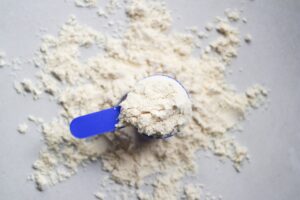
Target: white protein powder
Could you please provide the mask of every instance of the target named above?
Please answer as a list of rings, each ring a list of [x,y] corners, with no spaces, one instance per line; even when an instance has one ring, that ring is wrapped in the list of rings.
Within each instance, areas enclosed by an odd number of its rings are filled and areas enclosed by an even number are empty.
[[[122,126],[128,124],[132,125],[137,128],[139,133],[145,134],[149,136],[158,136],[158,137],[179,132],[187,123],[191,115],[191,102],[187,93],[183,87],[175,80],[166,76],[157,75],[145,79],[137,83],[132,92],[129,92],[125,100],[120,104],[121,108],[120,121],[118,126]]]
[[[109,177],[123,189],[130,188],[139,192],[139,198],[148,196],[153,200],[159,200],[163,199],[174,200],[183,195],[182,184],[183,178],[197,171],[196,153],[202,150],[211,151],[214,155],[230,159],[238,171],[247,158],[247,149],[236,140],[229,131],[234,128],[246,117],[246,113],[265,99],[267,92],[260,85],[250,86],[244,91],[237,92],[227,80],[226,75],[232,61],[238,54],[241,36],[237,27],[233,27],[231,21],[226,18],[212,24],[214,30],[205,34],[217,32],[208,46],[201,45],[201,50],[209,49],[199,54],[197,45],[200,40],[198,36],[172,29],[172,16],[164,3],[159,1],[132,0],[124,2],[126,7],[123,11],[127,15],[128,24],[122,35],[118,38],[83,25],[77,21],[75,17],[71,17],[61,28],[56,36],[48,35],[44,36],[39,50],[36,54],[35,63],[39,63],[38,80],[31,83],[27,81],[22,81],[17,89],[33,96],[40,96],[40,92],[49,94],[51,99],[57,102],[59,106],[56,116],[51,120],[40,123],[45,145],[39,153],[39,157],[33,165],[34,170],[32,178],[40,190],[66,180],[77,173],[80,167],[96,160],[100,160]],[[191,97],[192,105],[192,119],[181,132],[168,140],[157,140],[145,143],[137,138],[130,127],[86,140],[76,140],[69,131],[69,123],[74,117],[114,106],[128,91],[132,91],[139,81],[153,74],[163,74],[173,77],[184,85]],[[103,50],[83,61],[80,57],[83,49],[87,49],[93,46],[98,46]],[[151,193],[142,195],[142,189],[145,184],[154,188]],[[100,192],[110,192],[120,198],[120,194],[110,190],[105,184]],[[193,189],[186,189],[187,193],[192,193]],[[156,175],[151,179],[147,179],[150,175]]]

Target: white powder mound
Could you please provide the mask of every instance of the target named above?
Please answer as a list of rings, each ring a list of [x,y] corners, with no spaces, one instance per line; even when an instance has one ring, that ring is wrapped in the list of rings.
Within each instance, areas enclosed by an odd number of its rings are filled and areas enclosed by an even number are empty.
[[[67,179],[75,174],[80,166],[85,165],[92,161],[101,160],[103,168],[109,173],[112,180],[122,185],[134,186],[137,190],[146,183],[153,186],[153,192],[150,196],[152,200],[165,199],[178,199],[182,192],[180,183],[183,177],[198,170],[194,155],[200,150],[208,150],[218,156],[225,157],[231,160],[238,170],[247,157],[247,150],[232,137],[230,130],[238,125],[245,117],[246,112],[265,96],[265,91],[261,86],[250,87],[246,92],[236,92],[226,80],[225,73],[232,60],[237,56],[240,39],[240,35],[237,29],[225,22],[220,22],[217,26],[218,35],[210,45],[211,51],[207,51],[199,56],[195,45],[200,39],[190,34],[178,32],[171,29],[172,21],[169,11],[164,4],[157,1],[132,0],[126,3],[126,13],[130,23],[121,38],[114,38],[86,26],[79,24],[73,16],[62,26],[57,37],[48,35],[44,37],[36,63],[40,63],[39,80],[34,88],[27,80],[24,88],[34,92],[36,88],[51,95],[60,106],[56,116],[50,121],[42,123],[42,133],[44,137],[45,145],[34,165],[33,179],[40,190]],[[192,119],[184,128],[181,133],[166,140],[145,141],[130,127],[86,140],[75,139],[69,132],[69,122],[75,117],[117,105],[121,98],[136,85],[138,81],[154,74],[164,74],[173,77],[184,85],[191,97],[192,105]],[[81,48],[91,48],[92,44],[104,50],[84,61],[80,59]],[[154,174],[154,181],[144,178]]]
[[[179,132],[188,122],[191,115],[191,102],[187,93],[181,85],[173,79],[166,76],[156,75],[138,82],[134,87],[132,91],[128,93],[126,99],[120,104],[121,106],[120,122],[117,126],[132,125],[137,128],[138,132],[150,136],[154,136],[158,137]]]

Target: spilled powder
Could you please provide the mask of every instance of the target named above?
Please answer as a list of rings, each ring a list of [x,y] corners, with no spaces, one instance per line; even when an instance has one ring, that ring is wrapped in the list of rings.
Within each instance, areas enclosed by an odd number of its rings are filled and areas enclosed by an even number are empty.
[[[37,100],[41,93],[48,93],[60,106],[56,116],[50,121],[40,123],[45,144],[33,166],[34,170],[32,179],[40,190],[66,180],[77,173],[80,167],[97,160],[101,160],[103,169],[109,173],[112,180],[119,184],[135,188],[140,199],[177,199],[183,195],[190,199],[198,199],[197,194],[192,186],[186,188],[182,192],[181,185],[181,180],[187,175],[197,171],[197,164],[195,160],[196,152],[200,150],[208,150],[220,157],[227,157],[238,170],[247,158],[247,149],[236,141],[232,136],[229,131],[237,126],[251,108],[259,106],[263,101],[267,94],[266,90],[259,85],[251,86],[244,92],[238,92],[227,82],[225,74],[231,62],[237,55],[237,51],[240,44],[240,32],[224,19],[211,26],[219,35],[206,47],[200,47],[208,50],[200,54],[196,45],[200,38],[191,34],[172,31],[172,18],[164,3],[139,0],[134,0],[126,3],[126,12],[129,22],[123,35],[119,38],[112,37],[96,30],[81,24],[72,16],[61,28],[57,36],[46,35],[43,40],[35,62],[39,64],[40,70],[37,75],[38,80],[35,84],[25,79],[18,87],[19,92],[31,93]],[[142,138],[130,126],[115,132],[85,140],[77,140],[70,134],[68,126],[71,119],[75,117],[117,105],[120,100],[127,92],[131,91],[139,80],[158,73],[164,74],[174,78],[182,83],[190,95],[192,103],[192,120],[177,135],[165,140],[146,140]],[[81,49],[87,49],[93,46],[99,47],[99,53],[83,61],[81,57]],[[141,188],[144,184],[152,185],[153,193],[144,194]],[[155,175],[152,181],[144,178],[150,175]]]

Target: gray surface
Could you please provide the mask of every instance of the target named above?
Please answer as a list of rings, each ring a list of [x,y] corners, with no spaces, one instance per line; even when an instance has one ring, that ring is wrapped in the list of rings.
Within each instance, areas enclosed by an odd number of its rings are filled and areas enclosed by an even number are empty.
[[[199,171],[197,175],[188,180],[204,183],[212,193],[223,195],[224,199],[264,200],[299,199],[300,191],[300,125],[299,121],[300,107],[300,11],[300,1],[295,0],[279,1],[247,1],[243,4],[239,1],[201,0],[169,0],[167,6],[173,10],[173,16],[182,16],[180,20],[174,20],[174,29],[181,29],[192,24],[202,27],[216,15],[222,15],[225,8],[244,6],[245,10],[244,14],[248,19],[248,24],[242,27],[242,33],[251,33],[254,39],[252,45],[242,47],[239,52],[239,57],[233,64],[233,74],[228,78],[241,90],[256,82],[264,83],[271,90],[269,110],[260,109],[254,112],[244,124],[245,131],[239,135],[240,141],[248,147],[251,155],[251,162],[246,164],[241,173],[236,173],[229,162],[221,163],[215,158],[209,159],[199,155]],[[51,119],[55,112],[56,105],[45,100],[33,103],[30,97],[17,96],[12,88],[12,82],[14,78],[9,75],[11,71],[7,68],[0,71],[0,128],[1,132],[0,159],[0,199],[57,199],[95,199],[92,195],[97,189],[97,185],[106,173],[99,173],[101,167],[98,163],[91,165],[85,170],[80,170],[78,175],[63,183],[49,189],[42,193],[37,191],[31,182],[26,181],[26,177],[31,173],[31,165],[37,157],[38,153],[42,146],[41,135],[31,126],[28,134],[23,136],[16,132],[17,124],[24,121],[28,113],[37,114],[47,119]],[[40,43],[40,39],[36,35],[41,27],[47,28],[50,33],[56,33],[59,25],[63,23],[71,13],[75,13],[80,21],[93,27],[101,29],[103,22],[97,18],[95,12],[83,9],[76,9],[71,2],[66,3],[60,0],[43,1],[33,0],[24,1],[12,0],[0,0],[0,49],[5,50],[9,57],[31,57]],[[36,69],[29,65],[23,65],[23,70],[17,73],[18,78],[31,77]],[[237,72],[240,67],[244,68],[242,72]]]

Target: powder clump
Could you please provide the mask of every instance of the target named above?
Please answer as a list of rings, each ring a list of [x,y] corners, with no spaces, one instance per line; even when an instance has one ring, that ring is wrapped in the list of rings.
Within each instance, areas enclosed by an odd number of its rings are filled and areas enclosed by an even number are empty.
[[[75,0],[75,5],[78,7],[85,7],[89,8],[96,7],[97,3],[97,0]]]
[[[20,125],[19,123],[18,129],[17,129],[20,134],[25,134],[28,130],[28,125],[25,123],[21,123]]]
[[[247,43],[251,43],[252,41],[252,36],[250,34],[246,34],[244,38],[244,41]]]
[[[226,9],[225,14],[230,21],[234,21],[235,22],[240,20],[240,11],[235,9],[235,10],[230,9]]]

